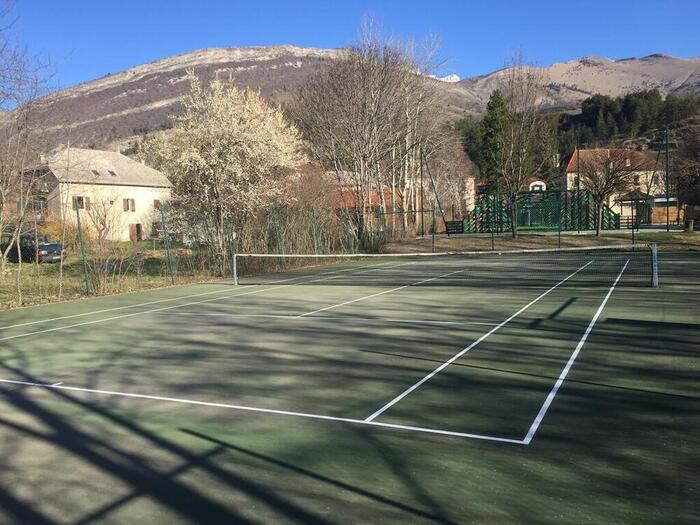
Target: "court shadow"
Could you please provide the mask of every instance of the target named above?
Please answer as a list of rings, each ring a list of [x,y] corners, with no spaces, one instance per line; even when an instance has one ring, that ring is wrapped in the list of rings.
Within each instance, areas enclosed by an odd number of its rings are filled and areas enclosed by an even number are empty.
[[[211,436],[195,430],[183,428],[182,432],[205,441],[213,445],[219,446],[240,454],[262,461],[289,471],[295,476],[299,476],[323,483],[344,491],[348,491],[360,496],[410,515],[426,519],[438,523],[450,524],[455,523],[444,516],[440,508],[431,501],[429,507],[438,512],[428,512],[402,502],[391,499],[361,487],[311,471],[299,466],[252,450]],[[418,499],[423,503],[426,498],[422,497]]]
[[[224,449],[218,446],[201,454],[196,454],[176,443],[155,434],[99,404],[84,400],[64,391],[23,387],[4,387],[0,388],[5,404],[22,416],[19,421],[7,416],[0,416],[0,425],[8,436],[13,436],[18,448],[32,442],[48,446],[54,453],[61,451],[80,461],[81,468],[95,469],[108,477],[116,492],[123,492],[112,501],[87,511],[71,523],[83,524],[100,522],[133,501],[144,498],[191,522],[202,523],[253,523],[251,519],[242,514],[230,500],[224,503],[205,494],[196,485],[177,479],[183,472],[195,470],[213,478],[240,497],[255,501],[287,520],[316,524],[330,523],[325,519],[309,512],[250,480],[218,465],[212,461]],[[30,504],[22,501],[6,486],[0,493],[3,510],[17,523],[55,523],[36,508],[50,502],[57,509],[61,509],[61,490],[49,500],[38,498]],[[103,423],[88,426],[75,424],[67,417],[52,409],[59,402],[86,411]],[[41,383],[36,378],[10,366],[1,367],[27,383]],[[169,459],[168,463],[177,463],[174,468],[166,469],[157,466],[157,456]],[[13,471],[12,457],[3,454],[2,471]],[[32,398],[34,394],[50,398],[41,402]],[[11,445],[12,437],[6,437],[2,446]],[[39,485],[33,488],[38,496],[42,492]],[[129,447],[135,441],[140,445],[135,449]],[[93,488],[85,487],[86,495],[92,492]]]

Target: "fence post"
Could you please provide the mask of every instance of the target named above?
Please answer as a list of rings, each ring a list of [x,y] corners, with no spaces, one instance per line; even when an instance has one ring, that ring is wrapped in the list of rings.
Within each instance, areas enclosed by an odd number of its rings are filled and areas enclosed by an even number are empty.
[[[88,268],[84,246],[84,241],[81,224],[79,208],[76,201],[75,207],[77,220],[77,226],[79,243],[82,263],[82,269],[83,273],[85,294],[90,296],[90,288],[89,279]]]
[[[655,288],[659,286],[658,271],[658,265],[657,246],[656,242],[650,245],[651,253],[651,263],[652,269],[651,267],[652,272],[651,285]]]
[[[562,221],[562,211],[561,190],[557,194],[557,213],[558,235],[558,248],[561,248],[561,243]]]
[[[489,228],[491,236],[491,251],[495,251],[495,241],[494,226],[494,222],[492,214],[493,208],[495,207],[490,201],[489,204],[489,209],[488,207],[489,213],[488,212],[489,218]]]
[[[164,209],[164,204],[161,203],[160,208],[161,223],[163,230],[163,236],[164,246],[166,253],[166,258],[167,266],[170,276],[171,280],[171,284],[175,284],[174,270],[171,255],[171,250],[170,239],[167,228]]]

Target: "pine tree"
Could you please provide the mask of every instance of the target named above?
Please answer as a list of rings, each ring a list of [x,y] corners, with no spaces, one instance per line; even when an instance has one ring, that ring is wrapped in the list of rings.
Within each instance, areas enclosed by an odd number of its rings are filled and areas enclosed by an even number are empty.
[[[499,177],[502,170],[500,165],[502,157],[500,150],[504,144],[503,134],[507,126],[508,114],[508,108],[507,101],[499,90],[495,90],[491,95],[487,107],[487,111],[482,123],[483,134],[482,175],[488,182],[492,183]]]

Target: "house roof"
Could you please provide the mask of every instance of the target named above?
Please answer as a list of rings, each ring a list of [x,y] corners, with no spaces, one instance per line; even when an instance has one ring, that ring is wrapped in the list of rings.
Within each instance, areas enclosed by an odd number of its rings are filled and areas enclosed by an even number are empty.
[[[663,163],[657,161],[658,152],[650,150],[641,151],[619,148],[615,149],[599,148],[575,150],[568,163],[566,169],[566,173],[575,173],[577,169],[578,158],[580,154],[580,163],[591,162],[595,162],[605,155],[612,156],[618,156],[624,154],[628,155],[633,165],[640,171],[663,171]]]
[[[96,150],[67,147],[57,151],[50,155],[42,162],[48,169],[60,182],[107,185],[120,185],[150,187],[162,187],[169,188],[173,186],[164,174],[159,171],[138,162],[120,153],[113,151]]]

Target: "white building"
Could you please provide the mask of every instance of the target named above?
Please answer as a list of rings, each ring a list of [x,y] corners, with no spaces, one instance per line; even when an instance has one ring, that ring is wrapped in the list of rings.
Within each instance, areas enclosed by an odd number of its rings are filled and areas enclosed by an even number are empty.
[[[40,168],[43,172],[42,183],[46,196],[47,219],[61,217],[73,223],[77,220],[76,207],[81,215],[81,223],[93,233],[115,241],[136,241],[148,238],[160,229],[160,204],[169,198],[172,186],[164,174],[117,152],[66,147],[42,160]]]

